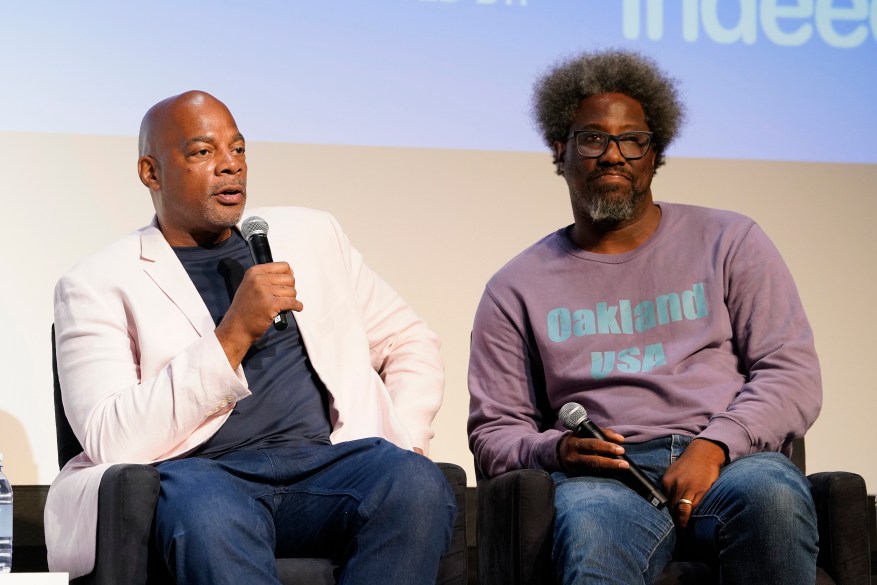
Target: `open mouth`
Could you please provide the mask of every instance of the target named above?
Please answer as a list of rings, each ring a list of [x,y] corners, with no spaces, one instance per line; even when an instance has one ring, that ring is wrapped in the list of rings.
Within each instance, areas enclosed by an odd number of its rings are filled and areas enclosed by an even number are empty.
[[[230,205],[239,203],[243,200],[244,194],[243,188],[238,185],[231,185],[229,186],[223,187],[214,193],[216,197],[221,203]]]

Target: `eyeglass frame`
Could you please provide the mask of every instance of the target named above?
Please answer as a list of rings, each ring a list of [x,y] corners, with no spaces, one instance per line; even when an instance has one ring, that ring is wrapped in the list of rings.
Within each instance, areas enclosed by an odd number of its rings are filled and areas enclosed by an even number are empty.
[[[620,154],[627,160],[638,160],[644,157],[651,150],[653,132],[649,131],[634,131],[624,132],[616,135],[596,130],[586,130],[575,130],[567,137],[567,141],[574,138],[576,142],[576,152],[583,158],[598,158],[604,155],[608,149],[610,142],[615,142]],[[591,155],[585,155],[579,150],[578,146],[577,136],[584,133],[604,135],[607,139],[604,148],[599,154]],[[626,156],[622,151],[621,143],[619,142],[619,138],[630,134],[639,135],[646,135],[648,139],[645,150],[641,155],[633,157]]]

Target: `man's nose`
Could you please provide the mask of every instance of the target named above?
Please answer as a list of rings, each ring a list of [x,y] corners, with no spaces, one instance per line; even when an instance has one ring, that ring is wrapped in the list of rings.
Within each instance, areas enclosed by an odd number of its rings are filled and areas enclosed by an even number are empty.
[[[232,150],[223,150],[220,154],[220,159],[217,163],[216,171],[220,174],[237,174],[242,170],[244,163],[241,157],[237,156]]]
[[[620,146],[616,140],[609,139],[606,149],[602,155],[598,159],[598,163],[605,165],[624,164],[627,159],[622,155]]]

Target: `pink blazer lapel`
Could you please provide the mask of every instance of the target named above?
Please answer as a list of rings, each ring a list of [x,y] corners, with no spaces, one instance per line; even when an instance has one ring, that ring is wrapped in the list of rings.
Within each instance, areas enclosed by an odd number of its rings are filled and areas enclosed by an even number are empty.
[[[144,263],[144,270],[158,287],[163,291],[170,301],[176,305],[200,336],[204,335],[214,330],[215,325],[200,295],[177,257],[153,221],[153,225],[141,231],[141,259]]]

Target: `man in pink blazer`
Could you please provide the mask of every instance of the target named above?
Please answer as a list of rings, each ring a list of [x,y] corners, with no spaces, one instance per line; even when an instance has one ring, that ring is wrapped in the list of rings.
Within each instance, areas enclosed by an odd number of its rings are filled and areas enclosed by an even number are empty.
[[[72,578],[91,572],[94,561],[98,486],[103,472],[114,463],[155,463],[162,477],[154,538],[178,583],[277,583],[274,552],[334,557],[343,566],[338,583],[433,583],[456,513],[453,495],[438,468],[427,458],[432,420],[441,402],[444,375],[437,338],[403,300],[366,265],[329,213],[299,208],[266,208],[251,211],[269,223],[274,262],[255,266],[237,226],[244,215],[247,171],[245,141],[226,106],[207,93],[192,91],[160,101],[144,116],[140,136],[139,178],[149,188],[156,212],[153,222],[82,261],[59,281],[54,295],[58,368],[66,413],[85,452],[68,462],[51,487],[46,508],[46,535],[50,569],[68,571]],[[289,328],[279,331],[270,325],[280,312],[288,312]]]

